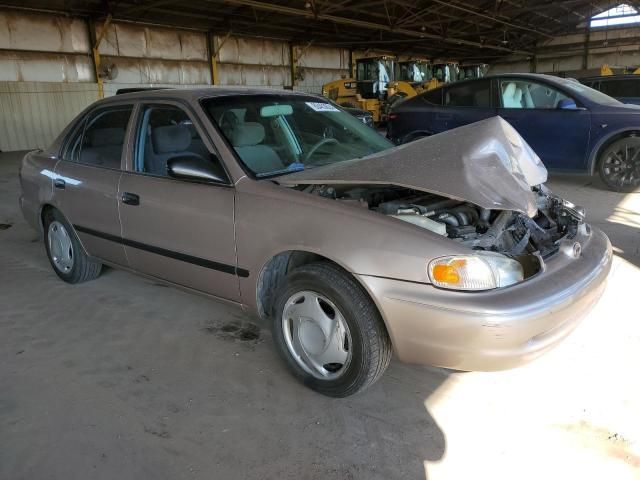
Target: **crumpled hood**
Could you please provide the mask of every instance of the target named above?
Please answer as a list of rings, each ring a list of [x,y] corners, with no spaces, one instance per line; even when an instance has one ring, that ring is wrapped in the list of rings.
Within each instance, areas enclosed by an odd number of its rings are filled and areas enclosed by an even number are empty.
[[[394,185],[436,194],[472,203],[487,209],[515,210],[533,217],[538,210],[531,187],[547,181],[547,171],[539,158],[527,143],[508,122],[497,116],[364,157],[314,168],[275,178],[280,183],[286,185],[317,184],[369,184]]]

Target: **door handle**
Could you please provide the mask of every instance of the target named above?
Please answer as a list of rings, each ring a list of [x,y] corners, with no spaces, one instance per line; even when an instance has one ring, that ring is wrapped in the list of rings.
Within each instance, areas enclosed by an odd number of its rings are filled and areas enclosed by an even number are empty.
[[[66,181],[60,178],[56,178],[54,181],[54,187],[58,189],[65,189],[66,187]]]
[[[438,113],[435,118],[437,119],[444,120],[452,119],[454,115],[450,114]]]
[[[139,205],[140,201],[140,199],[138,195],[133,193],[125,192],[122,195],[121,200],[124,204],[133,205]]]

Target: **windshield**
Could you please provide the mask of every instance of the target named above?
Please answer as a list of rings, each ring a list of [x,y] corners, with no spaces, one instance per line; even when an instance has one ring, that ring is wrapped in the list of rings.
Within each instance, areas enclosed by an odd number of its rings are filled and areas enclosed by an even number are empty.
[[[219,128],[246,167],[259,177],[283,174],[361,157],[390,148],[394,145],[360,120],[324,99],[309,96],[297,95],[248,94],[206,99],[203,103],[204,108]]]
[[[434,64],[432,72],[433,77],[442,82],[449,83],[457,81],[457,66],[448,64]]]
[[[422,83],[428,80],[428,71],[429,69],[427,64],[422,62],[404,62],[399,64],[400,74],[400,80],[405,81],[414,82],[418,82]]]
[[[368,80],[372,80],[376,79],[377,75],[378,66],[378,62],[374,60],[365,60],[361,61],[358,61],[357,64],[356,79],[362,81]]]
[[[574,92],[577,92],[590,101],[595,103],[607,105],[620,105],[621,102],[601,92],[578,82],[578,81],[570,79],[558,79],[564,87]]]

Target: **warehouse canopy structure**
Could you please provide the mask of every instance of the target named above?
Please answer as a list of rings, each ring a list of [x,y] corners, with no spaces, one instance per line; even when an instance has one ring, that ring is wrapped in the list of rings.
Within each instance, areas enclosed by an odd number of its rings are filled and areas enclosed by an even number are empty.
[[[588,28],[591,18],[620,4],[612,1],[495,0],[491,1],[397,0],[142,0],[111,1],[107,0],[22,0],[2,2],[3,5],[91,17],[97,20],[106,19],[141,22],[210,31],[217,34],[249,35],[283,39],[294,42],[354,49],[384,49],[397,53],[420,54],[434,58],[462,60],[490,61],[513,54],[533,55],[537,44],[560,35],[581,32]],[[629,7],[638,9],[640,2],[626,1]]]

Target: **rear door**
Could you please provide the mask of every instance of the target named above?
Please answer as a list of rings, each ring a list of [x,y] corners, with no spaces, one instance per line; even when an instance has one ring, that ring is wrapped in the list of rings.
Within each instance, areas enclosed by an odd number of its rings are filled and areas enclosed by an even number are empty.
[[[167,170],[167,160],[185,155],[196,156],[203,162],[217,161],[212,145],[188,108],[175,102],[156,102],[141,105],[136,123],[134,146],[134,153],[120,182],[120,214],[123,240],[127,256],[132,268],[140,272],[232,301],[240,301],[238,276],[246,273],[236,268],[234,228],[234,200],[235,190],[232,185],[198,183],[169,177]]]
[[[548,168],[572,170],[584,168],[590,133],[591,120],[589,111],[576,104],[576,100],[554,86],[541,81],[521,77],[507,78],[498,79],[498,90],[500,102],[499,115],[510,123],[530,145]],[[559,108],[562,102],[573,101],[575,108]]]
[[[496,110],[492,104],[492,83],[490,79],[485,80],[464,82],[443,88],[443,104],[442,108],[436,110],[433,120],[437,133],[443,131],[448,130],[471,123],[496,115]]]
[[[65,144],[61,156],[61,160],[57,163],[54,174],[54,201],[56,206],[74,227],[88,254],[116,264],[126,266],[127,262],[123,247],[120,243],[120,224],[118,216],[118,184],[122,171],[123,154],[128,137],[128,127],[132,117],[133,105],[128,104],[93,109],[77,126]]]

